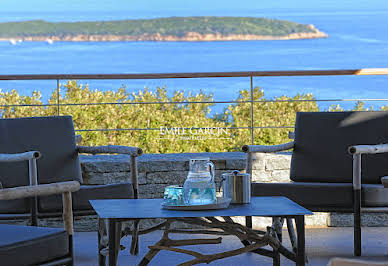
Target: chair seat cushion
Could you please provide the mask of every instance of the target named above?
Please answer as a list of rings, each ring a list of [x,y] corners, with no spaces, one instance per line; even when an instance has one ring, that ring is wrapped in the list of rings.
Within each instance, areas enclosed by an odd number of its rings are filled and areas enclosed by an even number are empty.
[[[132,184],[128,183],[118,183],[120,184],[97,185],[82,185],[80,190],[76,192],[72,193],[73,203],[73,210],[76,212],[80,210],[93,210],[88,200],[99,199],[124,199],[133,198],[133,191]],[[61,195],[55,195],[51,196],[41,197],[39,200],[39,212],[45,213],[46,212],[61,212],[62,208],[62,200]]]
[[[29,212],[29,200],[27,199],[19,199],[15,200],[0,200],[0,214],[16,214],[25,213]]]
[[[385,187],[381,184],[382,185],[376,184],[364,184],[366,185],[362,185],[362,193],[363,205],[366,207],[387,207],[388,205],[388,188],[383,188]]]
[[[353,189],[351,183],[327,183],[305,182],[292,182],[288,183],[252,183],[252,196],[284,196],[309,209],[312,211],[352,211],[353,205]],[[366,207],[388,206],[388,189],[384,189],[382,185],[362,184],[362,205]]]
[[[67,232],[62,229],[27,226],[12,225],[0,224],[0,264],[9,266],[38,264],[57,258],[68,255],[69,253],[69,238]]]

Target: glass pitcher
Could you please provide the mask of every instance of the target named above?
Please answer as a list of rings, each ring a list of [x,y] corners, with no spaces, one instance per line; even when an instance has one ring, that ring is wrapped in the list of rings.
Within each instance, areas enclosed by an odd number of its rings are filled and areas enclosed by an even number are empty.
[[[186,205],[197,205],[212,204],[216,202],[216,187],[214,179],[215,174],[214,165],[208,158],[199,158],[197,159],[190,159],[189,172],[183,188],[184,192],[183,198]]]

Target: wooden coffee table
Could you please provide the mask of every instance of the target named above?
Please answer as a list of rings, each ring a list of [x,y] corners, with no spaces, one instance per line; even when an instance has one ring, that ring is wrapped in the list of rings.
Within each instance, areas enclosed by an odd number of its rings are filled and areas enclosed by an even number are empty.
[[[252,252],[273,258],[274,265],[280,265],[280,254],[296,262],[296,265],[305,265],[305,230],[304,215],[311,215],[311,212],[285,197],[251,197],[251,204],[231,205],[226,209],[214,210],[186,211],[166,210],[161,208],[162,199],[121,199],[91,200],[90,202],[100,219],[107,219],[109,223],[109,265],[114,266],[117,262],[117,247],[119,239],[117,239],[117,224],[123,221],[134,219],[143,219],[162,218],[167,219],[164,233],[162,239],[152,246],[139,265],[147,265],[160,250],[168,250],[193,255],[194,259],[185,263],[184,265],[191,265],[199,263],[208,262],[240,254],[246,252]],[[215,235],[236,235],[243,244],[241,248],[235,250],[214,254],[206,255],[175,247],[202,244],[216,244],[221,243],[221,238],[209,239],[172,240],[167,236],[170,232],[170,224],[176,221],[205,226],[212,229],[216,229]],[[294,218],[296,225],[296,242],[292,251],[282,246],[281,239],[273,226],[264,231],[255,230],[233,222],[230,216],[254,216],[278,218]],[[198,230],[197,233],[212,233],[208,230]],[[269,245],[271,250],[262,248]]]

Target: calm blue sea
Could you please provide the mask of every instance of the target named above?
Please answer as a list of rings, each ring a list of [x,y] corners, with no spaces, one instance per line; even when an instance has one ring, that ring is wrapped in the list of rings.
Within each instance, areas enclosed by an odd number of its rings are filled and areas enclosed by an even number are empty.
[[[180,72],[279,70],[378,68],[388,67],[388,10],[377,9],[341,11],[308,9],[304,10],[267,10],[253,10],[246,14],[224,14],[266,17],[289,20],[302,23],[314,24],[317,28],[329,34],[329,38],[323,39],[281,41],[188,42],[57,42],[50,44],[43,42],[24,42],[13,45],[8,42],[0,42],[0,74],[55,74],[80,73],[84,74],[105,73],[157,73]],[[267,99],[284,95],[293,96],[299,93],[312,93],[318,99],[365,99],[388,98],[388,76],[348,76],[332,77],[296,77],[254,78],[254,85],[262,88]],[[115,81],[79,81],[89,84],[92,89],[115,90],[124,84],[131,91],[137,91],[147,87],[151,89],[164,86],[172,93],[175,89],[197,92],[201,90],[214,95],[215,100],[231,100],[236,98],[239,90],[249,88],[250,84],[247,78],[220,79],[210,78],[206,79]],[[52,13],[31,14],[19,12],[6,14],[0,12],[1,21],[34,19],[59,20],[77,20],[120,19],[142,17],[158,17],[158,14],[141,14],[133,15],[125,13],[112,15],[108,13],[100,14],[83,12],[77,13],[71,18]],[[56,81],[0,81],[1,90],[17,89],[21,94],[30,95],[34,89],[43,92],[43,99],[47,99],[56,85]],[[368,106],[388,105],[388,102],[369,101]],[[339,102],[320,103],[322,109]],[[212,110],[220,111],[225,106],[217,105]],[[355,104],[340,104],[349,108]]]

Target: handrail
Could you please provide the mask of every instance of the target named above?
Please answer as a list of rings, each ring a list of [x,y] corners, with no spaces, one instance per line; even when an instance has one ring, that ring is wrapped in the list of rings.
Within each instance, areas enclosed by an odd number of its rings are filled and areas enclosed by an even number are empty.
[[[365,68],[361,69],[331,70],[295,70],[273,71],[251,71],[229,72],[203,72],[181,73],[160,73],[138,74],[47,74],[5,75],[0,75],[0,80],[44,80],[91,79],[158,79],[181,78],[209,78],[232,77],[269,77],[292,76],[316,76],[349,75],[388,75],[388,68]]]

